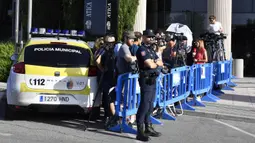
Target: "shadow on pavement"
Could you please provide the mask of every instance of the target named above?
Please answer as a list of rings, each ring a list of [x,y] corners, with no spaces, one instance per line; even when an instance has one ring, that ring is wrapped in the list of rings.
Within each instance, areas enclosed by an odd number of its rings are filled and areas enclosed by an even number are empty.
[[[226,94],[222,96],[219,96],[220,99],[229,100],[237,101],[246,102],[252,102],[251,97],[252,96],[246,95],[242,95],[230,94]]]
[[[91,132],[106,135],[123,138],[130,139],[135,139],[124,134],[122,134],[105,130],[104,127],[103,117],[102,116],[97,120],[90,120],[90,123],[88,123],[88,115],[86,114],[80,114],[60,113],[54,113],[34,112],[27,112],[23,111],[19,112],[14,120],[7,119],[6,120],[4,116],[5,108],[5,104],[2,100],[0,103],[0,120],[15,121],[23,121],[40,123],[63,127],[82,131],[87,132]],[[102,112],[101,115],[103,115]]]

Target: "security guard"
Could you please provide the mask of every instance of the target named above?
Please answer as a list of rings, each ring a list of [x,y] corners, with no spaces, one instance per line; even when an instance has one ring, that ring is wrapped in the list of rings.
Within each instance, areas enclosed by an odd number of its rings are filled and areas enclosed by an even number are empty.
[[[138,130],[136,139],[139,140],[143,141],[147,141],[150,139],[149,136],[158,137],[162,134],[160,133],[155,131],[152,126],[150,119],[150,116],[153,111],[153,104],[155,99],[156,89],[156,79],[159,74],[159,72],[158,67],[162,67],[163,66],[163,62],[159,59],[150,43],[155,35],[153,31],[151,30],[146,30],[144,31],[143,32],[143,41],[142,45],[138,50],[136,54],[140,71],[140,76],[139,81],[141,92],[141,99],[137,114],[137,126]],[[144,128],[144,123],[145,125],[145,131],[143,130]]]

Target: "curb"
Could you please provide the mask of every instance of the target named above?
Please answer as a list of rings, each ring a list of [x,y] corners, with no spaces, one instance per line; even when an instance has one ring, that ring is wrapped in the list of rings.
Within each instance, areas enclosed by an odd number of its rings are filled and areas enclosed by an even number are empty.
[[[184,110],[184,115],[194,116],[205,117],[205,118],[220,119],[226,120],[239,121],[249,123],[255,123],[255,118],[251,117],[244,116],[240,116],[228,114],[215,113],[211,112],[195,111]]]

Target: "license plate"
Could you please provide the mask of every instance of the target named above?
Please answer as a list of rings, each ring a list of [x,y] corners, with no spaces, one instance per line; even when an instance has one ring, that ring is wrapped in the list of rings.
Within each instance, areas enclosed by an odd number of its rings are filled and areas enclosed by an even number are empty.
[[[40,102],[64,102],[68,103],[70,99],[69,98],[68,96],[40,96]]]

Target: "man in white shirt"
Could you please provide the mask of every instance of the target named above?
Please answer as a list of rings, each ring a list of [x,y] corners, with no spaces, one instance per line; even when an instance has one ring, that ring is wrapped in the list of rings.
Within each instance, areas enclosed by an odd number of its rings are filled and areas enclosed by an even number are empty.
[[[222,24],[220,22],[216,21],[216,17],[214,15],[210,15],[212,16],[209,16],[209,19],[210,23],[207,29],[209,33],[213,33],[219,35],[223,32]]]

